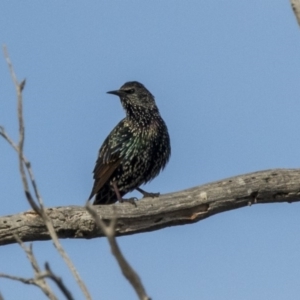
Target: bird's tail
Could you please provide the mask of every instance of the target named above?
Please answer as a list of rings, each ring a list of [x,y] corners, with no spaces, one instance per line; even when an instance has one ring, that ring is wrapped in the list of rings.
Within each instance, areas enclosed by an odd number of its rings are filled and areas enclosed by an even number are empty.
[[[115,193],[108,184],[107,184],[103,186],[100,191],[96,194],[95,199],[93,203],[93,205],[103,205],[112,204],[118,201],[117,197]]]

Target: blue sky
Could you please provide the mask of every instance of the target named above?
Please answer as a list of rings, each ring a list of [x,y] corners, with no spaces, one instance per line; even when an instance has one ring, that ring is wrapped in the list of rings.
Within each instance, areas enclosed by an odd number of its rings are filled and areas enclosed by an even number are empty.
[[[231,176],[272,168],[298,168],[300,164],[299,114],[300,108],[300,31],[288,1],[159,1],[97,1],[81,2],[1,1],[0,44],[6,44],[19,79],[27,78],[24,96],[26,135],[25,153],[31,162],[46,206],[83,205],[92,187],[92,173],[98,150],[106,136],[125,114],[118,99],[105,92],[118,88],[126,81],[139,80],[155,95],[157,104],[170,132],[172,148],[172,157],[165,171],[144,188],[148,191],[166,193],[184,189]],[[296,299],[300,293],[300,245],[299,224],[300,204],[274,204],[249,207],[221,214],[195,224],[169,228],[154,232],[124,237],[117,239],[125,255],[140,275],[148,293],[154,299],[232,299]],[[63,244],[95,299],[136,299],[133,290],[122,276],[104,238],[91,240],[62,240]],[[18,171],[17,157],[4,141],[0,140],[0,167],[1,215],[14,214],[30,209],[23,194]],[[13,137],[17,138],[16,102],[14,89],[5,60],[0,55],[0,122]],[[83,299],[81,292],[50,242],[35,242],[34,250],[40,262],[50,261],[53,271],[60,274],[77,299]],[[30,277],[33,271],[18,245],[0,246],[0,272]],[[43,294],[35,288],[1,279],[0,290],[5,299],[43,299]]]

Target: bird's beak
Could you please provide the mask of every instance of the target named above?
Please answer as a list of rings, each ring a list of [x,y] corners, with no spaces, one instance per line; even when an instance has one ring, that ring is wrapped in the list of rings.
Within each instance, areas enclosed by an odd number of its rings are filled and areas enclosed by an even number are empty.
[[[118,90],[113,90],[115,91],[109,91],[106,93],[115,95],[120,96],[122,93],[122,91]]]

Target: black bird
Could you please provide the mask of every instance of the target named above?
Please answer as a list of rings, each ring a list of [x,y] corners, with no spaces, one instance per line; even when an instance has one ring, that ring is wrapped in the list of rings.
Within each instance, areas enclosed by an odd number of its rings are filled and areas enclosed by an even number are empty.
[[[111,94],[119,96],[122,105],[126,112],[126,116],[112,131],[105,140],[99,151],[99,153],[94,170],[94,185],[91,193],[89,199],[96,195],[95,199],[93,204],[111,204],[117,201],[122,202],[125,200],[131,201],[135,198],[127,199],[122,199],[125,194],[136,189],[145,196],[157,197],[160,193],[148,193],[139,188],[142,184],[146,183],[155,178],[166,165],[170,157],[171,152],[170,141],[167,126],[161,117],[153,96],[141,83],[134,81],[125,83],[119,90],[107,92]]]

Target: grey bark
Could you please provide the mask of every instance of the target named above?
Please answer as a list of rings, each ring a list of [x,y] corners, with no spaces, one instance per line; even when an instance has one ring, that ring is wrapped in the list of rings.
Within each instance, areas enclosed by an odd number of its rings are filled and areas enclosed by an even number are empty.
[[[136,207],[129,203],[110,205],[95,206],[97,212],[103,220],[108,220],[117,215],[116,235],[121,236],[161,229],[169,226],[182,225],[194,223],[219,213],[255,204],[288,202],[289,203],[300,201],[300,169],[275,169],[247,174],[234,177],[192,188],[183,191],[162,195],[158,198],[151,199],[147,198],[138,201]],[[59,238],[82,238],[89,239],[103,236],[97,228],[94,221],[84,207],[75,206],[48,208],[46,211],[53,223],[55,229]],[[31,210],[17,214],[0,217],[0,245],[16,243],[14,235],[18,235],[22,241],[50,240],[50,237],[42,219]]]

